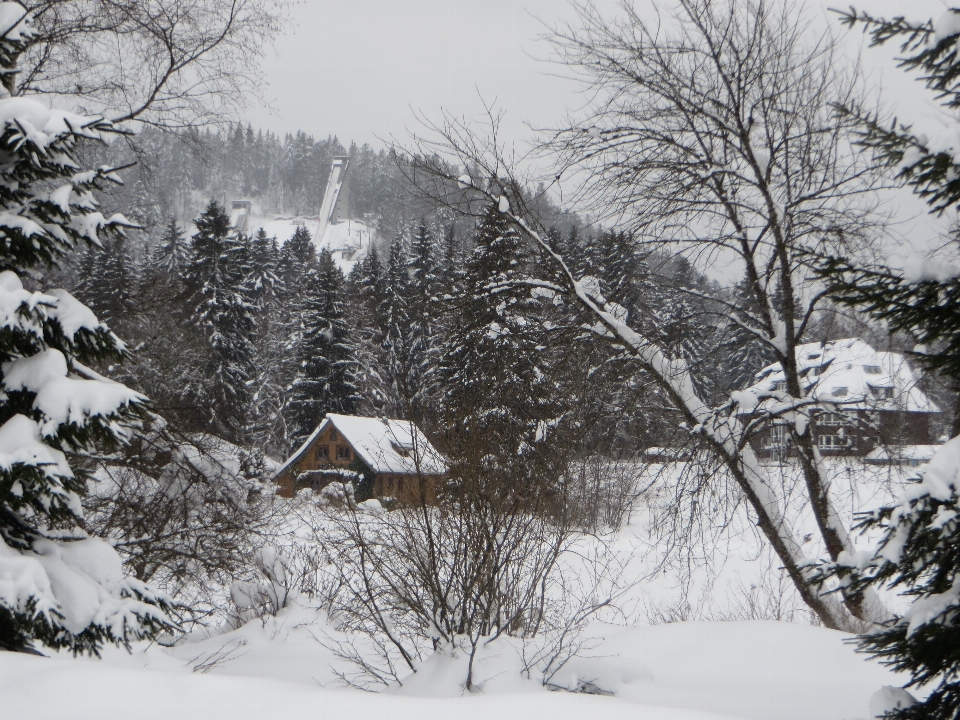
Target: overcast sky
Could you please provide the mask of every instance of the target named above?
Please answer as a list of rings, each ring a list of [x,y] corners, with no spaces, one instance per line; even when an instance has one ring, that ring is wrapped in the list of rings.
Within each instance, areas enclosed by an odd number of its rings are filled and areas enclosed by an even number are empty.
[[[566,111],[576,110],[584,101],[573,81],[555,75],[563,70],[548,62],[550,47],[539,38],[547,25],[574,18],[568,2],[555,0],[305,0],[293,7],[290,32],[279,40],[265,67],[272,110],[252,109],[248,119],[254,126],[282,133],[302,130],[319,138],[336,134],[344,144],[354,141],[381,147],[379,138],[402,137],[417,127],[414,110],[436,119],[441,109],[466,118],[480,117],[483,99],[504,111],[506,136],[520,144],[529,137],[525,123],[541,126],[558,123]],[[924,125],[956,122],[943,116],[930,94],[895,67],[893,48],[863,50],[863,64],[888,103],[896,107],[899,117]],[[947,7],[942,0],[871,0],[860,4],[879,16],[905,14],[912,19],[937,18]],[[906,236],[929,238],[943,225],[925,218],[924,206],[906,199],[899,215],[907,220]],[[805,8],[811,20],[845,34],[827,8],[847,6],[851,0],[809,1]],[[860,31],[845,36],[851,57],[865,47]],[[601,0],[598,5],[615,12],[616,3]],[[651,2],[638,1],[638,6],[653,7]]]
[[[512,129],[521,137],[524,120],[540,125],[555,122],[566,109],[575,109],[581,101],[575,83],[551,74],[563,71],[546,61],[550,47],[539,38],[545,26],[574,17],[566,0],[305,0],[293,6],[290,29],[267,59],[265,71],[270,84],[266,92],[274,112],[254,108],[249,118],[255,125],[283,133],[300,129],[319,137],[335,134],[342,139],[377,144],[376,137],[400,136],[415,123],[411,107],[433,117],[443,108],[461,116],[480,113],[480,96],[504,109]],[[879,77],[911,96],[910,106],[930,104],[929,97],[903,80],[886,51],[869,50],[864,56],[865,64]],[[877,14],[904,14],[918,18],[940,15],[945,6],[942,0],[871,0],[864,5]],[[806,2],[808,16],[839,26],[825,11],[829,6],[847,6],[847,0]],[[862,37],[858,31],[849,38],[852,50],[860,47]],[[608,0],[597,3],[613,12],[617,4]],[[638,7],[651,7],[653,3],[640,1]]]

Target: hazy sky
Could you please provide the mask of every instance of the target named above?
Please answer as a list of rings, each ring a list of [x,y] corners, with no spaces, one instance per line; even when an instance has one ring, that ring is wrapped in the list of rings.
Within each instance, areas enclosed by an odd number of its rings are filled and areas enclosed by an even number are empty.
[[[319,137],[334,134],[342,139],[377,144],[377,137],[399,136],[415,125],[413,108],[435,118],[441,109],[470,117],[482,111],[481,97],[505,110],[510,129],[522,137],[524,120],[540,125],[555,122],[566,109],[574,109],[583,101],[574,82],[554,75],[563,69],[546,61],[551,49],[538,36],[544,32],[543,22],[550,24],[574,18],[568,2],[559,0],[305,0],[293,6],[290,32],[279,40],[265,67],[270,85],[266,92],[274,112],[255,108],[248,118],[257,126],[284,132],[300,129]],[[904,78],[890,60],[892,52],[868,50],[863,61],[885,85],[893,82],[898,92],[911,98],[907,106],[930,105],[929,97]],[[945,6],[942,0],[870,0],[863,4],[876,14],[905,14],[918,18],[940,15]],[[847,5],[849,0],[806,2],[808,16],[843,32],[825,8]],[[853,52],[861,46],[862,34],[852,33],[848,42]],[[612,11],[617,3],[603,0],[597,4]],[[638,7],[653,7],[651,2],[640,0]]]
[[[460,115],[473,115],[482,109],[480,97],[509,111],[507,120],[519,132],[524,120],[548,122],[557,118],[566,105],[575,103],[570,82],[546,74],[555,69],[533,58],[546,55],[547,49],[536,37],[544,30],[536,16],[550,22],[571,14],[568,4],[554,0],[527,2],[517,0],[307,0],[293,9],[292,32],[278,43],[276,56],[269,59],[266,68],[270,86],[268,94],[277,114],[253,113],[253,123],[285,132],[300,129],[318,136],[330,135],[378,145],[376,137],[398,136],[414,125],[413,108],[435,117],[441,107]]]
[[[278,41],[265,66],[273,112],[254,108],[248,117],[254,126],[282,133],[302,130],[317,137],[336,135],[345,143],[352,141],[380,146],[378,138],[403,137],[417,126],[414,110],[436,119],[442,109],[467,119],[481,116],[482,99],[505,111],[506,136],[522,144],[529,136],[525,123],[542,126],[559,122],[566,110],[576,110],[584,101],[573,81],[555,75],[563,69],[546,61],[551,48],[538,37],[545,31],[543,23],[552,24],[575,17],[568,3],[560,0],[304,0],[293,7],[290,32]],[[895,48],[866,49],[861,32],[846,34],[826,8],[849,6],[850,0],[812,0],[804,4],[809,19],[823,27],[829,26],[844,37],[851,58],[861,51],[864,67],[901,118],[926,126],[957,122],[943,115],[929,93],[894,66]],[[905,14],[911,19],[937,18],[947,8],[943,0],[865,0],[859,4],[878,16]],[[943,224],[926,218],[924,206],[903,193],[899,215],[905,221],[902,233],[909,242],[927,242]],[[601,8],[614,12],[616,2],[599,0]],[[637,0],[638,7],[653,8],[648,0]]]

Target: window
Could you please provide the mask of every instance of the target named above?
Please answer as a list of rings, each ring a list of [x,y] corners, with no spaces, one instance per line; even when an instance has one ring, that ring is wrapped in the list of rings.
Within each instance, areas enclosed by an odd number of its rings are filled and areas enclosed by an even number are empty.
[[[877,365],[865,365],[864,368],[865,373],[873,375],[878,375],[882,374],[882,368]]]
[[[391,445],[394,451],[398,454],[403,457],[410,457],[412,446],[406,445],[395,441],[391,441]]]
[[[335,428],[331,428],[330,433],[330,440],[335,442],[338,438],[338,434]]]
[[[329,460],[329,446],[325,444],[321,444],[316,447],[315,456],[317,461],[324,460]]]
[[[836,387],[832,389],[832,395],[835,397],[845,397],[848,393],[848,387]]]
[[[886,400],[893,399],[894,395],[894,387],[875,387],[871,386],[870,389],[871,395],[874,399],[881,400]]]
[[[821,413],[817,418],[818,424],[824,426],[838,426],[843,424],[844,416],[840,413]]]
[[[350,450],[349,446],[339,445],[337,447],[337,459],[345,460],[349,460],[351,457]]]
[[[782,447],[786,445],[788,434],[786,425],[780,424],[774,424],[771,429],[771,445],[775,447]]]
[[[829,435],[818,435],[818,446],[823,449],[840,449],[846,446],[846,438],[838,434],[833,434]]]
[[[776,381],[773,386],[773,392],[785,392],[787,388],[787,384],[786,381]]]

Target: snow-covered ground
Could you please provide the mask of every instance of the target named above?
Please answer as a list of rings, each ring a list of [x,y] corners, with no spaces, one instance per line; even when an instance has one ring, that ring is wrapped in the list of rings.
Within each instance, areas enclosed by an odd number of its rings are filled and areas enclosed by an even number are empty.
[[[325,246],[330,249],[338,265],[347,275],[355,264],[364,258],[368,252],[375,232],[361,221],[351,220],[334,224],[328,224],[322,238],[316,238],[320,225],[320,216],[304,217],[276,216],[265,216],[252,215],[248,221],[247,233],[254,234],[262,227],[268,236],[275,237],[280,245],[287,241],[300,226],[306,228],[313,239],[313,243],[317,250]]]
[[[854,652],[847,635],[802,623],[808,617],[774,558],[764,549],[748,516],[739,509],[711,541],[692,549],[706,557],[706,563],[681,572],[680,563],[665,563],[656,541],[656,509],[674,501],[667,491],[639,502],[622,529],[605,537],[584,536],[573,556],[586,562],[600,542],[623,562],[628,590],[620,600],[621,612],[591,623],[584,634],[587,648],[551,680],[560,687],[594,686],[609,695],[590,695],[546,690],[536,678],[523,678],[521,656],[526,647],[517,639],[502,638],[481,650],[474,670],[480,693],[465,693],[466,657],[442,653],[431,655],[399,686],[378,694],[343,688],[336,673],[352,669],[321,641],[341,637],[325,615],[305,599],[266,619],[255,619],[236,630],[199,630],[174,649],[141,643],[132,654],[110,647],[101,660],[58,655],[49,659],[0,652],[0,690],[4,717],[126,719],[132,712],[143,718],[228,718],[232,720],[322,713],[399,718],[443,717],[552,718],[628,717],[655,720],[704,720],[723,717],[756,720],[846,720],[871,718],[868,704],[872,695],[885,685],[902,686],[907,680]],[[834,490],[849,512],[876,506],[898,494],[905,474],[874,466],[847,467],[835,462]],[[314,538],[307,525],[316,521],[314,501],[304,496],[294,501],[281,534],[291,542]],[[660,474],[665,489],[681,477],[684,463],[646,469]],[[793,467],[769,466],[784,487],[791,487]],[[799,505],[790,513],[801,532],[811,523]],[[814,540],[809,541],[811,557],[820,553]],[[795,619],[794,623],[760,619],[773,617]]]
[[[486,648],[476,667],[483,691],[466,695],[462,688],[465,660],[441,654],[432,656],[405,687],[379,694],[339,688],[333,670],[338,660],[317,640],[330,630],[321,613],[295,606],[264,622],[256,620],[233,632],[169,649],[153,645],[136,647],[132,654],[110,648],[101,660],[64,656],[45,658],[0,652],[0,687],[5,717],[38,720],[70,718],[174,718],[178,720],[255,719],[319,714],[327,716],[413,718],[431,717],[538,718],[642,718],[646,720],[704,720],[723,717],[756,720],[846,720],[869,717],[868,700],[881,686],[903,684],[882,667],[855,654],[842,633],[809,626],[767,621],[678,623],[632,628],[593,623],[587,632],[598,641],[593,649],[564,669],[561,681],[588,680],[614,696],[552,692],[520,676],[518,647],[505,640]]]

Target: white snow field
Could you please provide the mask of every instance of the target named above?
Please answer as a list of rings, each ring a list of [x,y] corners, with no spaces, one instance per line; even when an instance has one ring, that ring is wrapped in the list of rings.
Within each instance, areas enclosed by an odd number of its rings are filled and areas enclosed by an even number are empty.
[[[551,691],[522,675],[522,641],[504,637],[481,649],[474,671],[479,693],[465,693],[466,657],[442,653],[431,655],[398,687],[374,694],[343,688],[337,673],[352,670],[320,641],[343,636],[306,597],[279,612],[230,631],[197,631],[174,649],[141,642],[131,653],[105,647],[102,660],[59,654],[50,658],[0,652],[0,717],[6,718],[126,720],[130,717],[197,720],[319,716],[414,718],[577,719],[702,720],[728,718],[747,720],[864,720],[871,717],[870,698],[884,686],[902,686],[907,679],[856,653],[846,634],[806,624],[750,619],[754,617],[808,618],[772,555],[763,549],[750,518],[738,512],[713,544],[700,548],[712,561],[684,577],[676,564],[662,566],[652,521],[654,507],[674,501],[668,491],[637,505],[624,527],[606,537],[609,549],[624,562],[628,582],[635,580],[620,604],[633,627],[595,622],[584,633],[587,648],[551,679],[560,688],[592,686],[606,695]],[[878,505],[899,494],[904,474],[888,468],[848,468],[837,462],[834,488],[851,512]],[[292,542],[316,540],[308,524],[323,521],[312,496],[304,494],[293,501],[280,535]],[[585,537],[574,555],[588,567],[595,541]],[[664,484],[671,485],[683,463],[660,468]],[[803,530],[811,521],[796,507],[791,514]],[[770,467],[766,472],[791,477],[793,468]],[[696,621],[647,624],[663,618]],[[814,541],[809,543],[811,557],[821,554]]]
[[[330,249],[337,264],[344,273],[348,274],[355,264],[363,259],[368,252],[375,233],[361,221],[353,220],[327,224],[322,238],[316,238],[321,224],[319,216],[305,217],[294,217],[284,216],[266,217],[253,215],[249,218],[247,232],[252,235],[262,227],[269,237],[276,237],[278,245],[282,245],[293,235],[299,225],[310,232],[316,250],[326,247]]]
[[[0,688],[4,718],[60,719],[64,718],[208,720],[287,717],[494,718],[498,720],[530,719],[639,718],[646,720],[705,720],[724,717],[757,720],[846,720],[869,717],[869,697],[882,686],[903,684],[885,669],[856,655],[840,633],[815,627],[768,621],[678,623],[629,629],[596,623],[589,628],[598,645],[565,668],[560,682],[586,679],[616,695],[604,696],[551,691],[519,675],[518,649],[505,640],[486,648],[476,667],[483,691],[463,693],[464,659],[441,654],[432,656],[404,687],[378,694],[338,688],[331,668],[332,654],[316,641],[327,629],[321,615],[300,607],[283,610],[277,618],[255,621],[231,633],[169,649],[141,644],[129,655],[122,650],[106,649],[103,660],[0,653]]]

